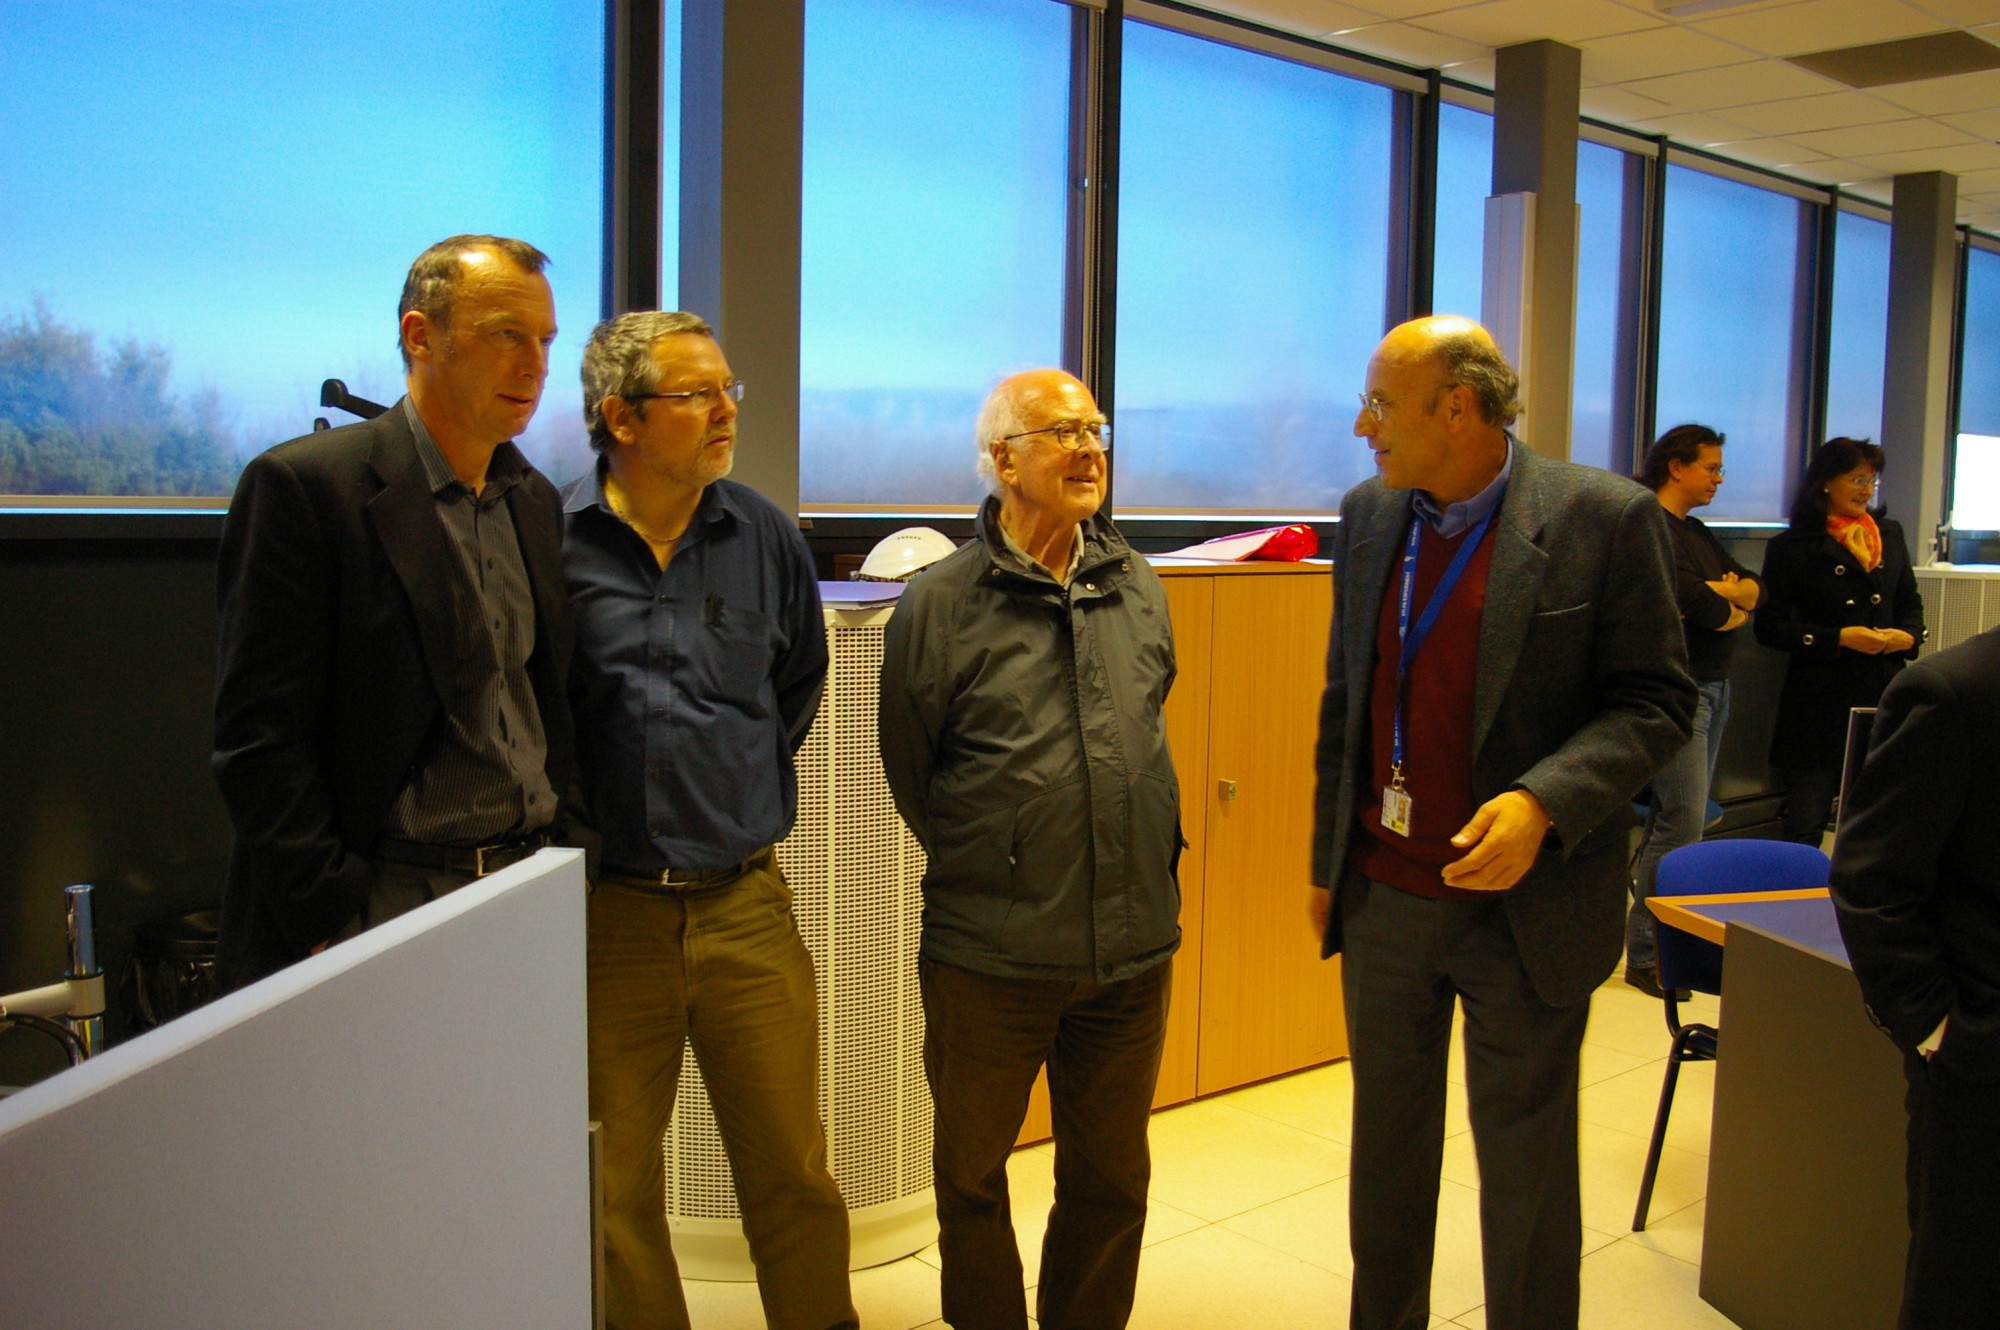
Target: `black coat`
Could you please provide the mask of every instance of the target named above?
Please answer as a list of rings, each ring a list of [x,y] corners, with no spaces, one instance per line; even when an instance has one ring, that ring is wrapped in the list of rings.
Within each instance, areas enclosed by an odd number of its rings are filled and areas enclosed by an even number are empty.
[[[1871,655],[1839,646],[1840,629],[1851,626],[1900,629],[1921,643],[1924,637],[1923,607],[1900,526],[1895,521],[1881,520],[1882,562],[1872,573],[1864,572],[1853,552],[1826,533],[1786,531],[1770,540],[1763,564],[1761,597],[1753,622],[1758,641],[1790,655],[1768,759],[1777,768],[1838,769],[1843,763],[1848,713],[1854,707],[1874,707],[1888,683],[1917,652]]]
[[[238,987],[304,957],[361,913],[374,879],[368,854],[389,808],[444,715],[444,699],[461,686],[460,667],[476,660],[451,573],[456,561],[400,404],[376,419],[282,443],[249,462],[225,520],[219,556],[219,636],[213,769],[236,834],[224,895],[216,977],[222,988]],[[573,633],[560,566],[560,509],[555,489],[532,469],[506,496],[535,604],[536,640],[527,667],[547,737],[547,776],[561,803],[553,832],[575,836],[582,806],[565,691]]]
[[[2000,632],[1997,628],[1922,661],[1894,682],[1880,700],[1869,753],[1855,784],[1835,852],[1830,883],[1844,939],[1871,1016],[1901,1047],[1911,1050],[1949,1016],[1938,1059],[1963,1080],[2000,1082],[2000,763]]]

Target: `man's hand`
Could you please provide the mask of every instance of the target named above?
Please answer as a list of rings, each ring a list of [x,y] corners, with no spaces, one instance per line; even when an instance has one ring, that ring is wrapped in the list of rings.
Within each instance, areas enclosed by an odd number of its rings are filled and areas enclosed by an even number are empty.
[[[1526,790],[1517,789],[1502,793],[1478,808],[1471,821],[1450,839],[1453,845],[1470,852],[1441,870],[1444,884],[1459,889],[1494,891],[1506,890],[1520,881],[1534,864],[1551,819],[1538,798]]]
[[[1756,581],[1742,578],[1734,572],[1726,572],[1722,578],[1708,581],[1704,584],[1736,609],[1747,613],[1755,609],[1759,597],[1760,587]]]
[[[1312,926],[1314,940],[1318,942],[1324,938],[1330,907],[1331,890],[1327,887],[1313,886],[1309,888],[1307,903],[1308,916]]]

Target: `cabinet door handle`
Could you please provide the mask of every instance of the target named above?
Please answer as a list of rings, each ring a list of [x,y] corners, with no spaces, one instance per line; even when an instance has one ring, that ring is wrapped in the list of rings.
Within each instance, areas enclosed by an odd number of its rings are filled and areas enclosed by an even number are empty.
[[[1233,801],[1237,794],[1237,783],[1232,780],[1217,780],[1219,798],[1224,801]]]

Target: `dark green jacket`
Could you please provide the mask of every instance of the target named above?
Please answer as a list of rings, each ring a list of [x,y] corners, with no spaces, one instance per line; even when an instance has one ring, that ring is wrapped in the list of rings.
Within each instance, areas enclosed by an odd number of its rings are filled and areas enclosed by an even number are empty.
[[[1161,711],[1176,670],[1165,592],[1156,573],[1102,516],[1085,523],[1083,556],[1068,588],[1006,547],[992,498],[978,517],[978,537],[920,575],[906,588],[887,627],[880,695],[880,735],[885,770],[899,810],[927,853],[922,954],[935,961],[994,975],[1103,982],[1126,978],[1164,960],[1178,948],[1178,790]]]

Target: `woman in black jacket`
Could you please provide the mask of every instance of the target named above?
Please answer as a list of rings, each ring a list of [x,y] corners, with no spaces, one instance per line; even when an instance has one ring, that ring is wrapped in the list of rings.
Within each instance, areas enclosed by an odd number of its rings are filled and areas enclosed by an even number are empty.
[[[1835,437],[1816,450],[1794,504],[1789,529],[1770,540],[1763,565],[1763,597],[1754,615],[1758,641],[1790,654],[1769,759],[1786,790],[1781,812],[1782,834],[1788,840],[1819,844],[1837,793],[1850,708],[1875,706],[1888,681],[1912,658],[1924,636],[1923,609],[1900,526],[1870,511],[1884,462],[1883,449],[1864,441]]]

